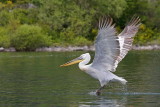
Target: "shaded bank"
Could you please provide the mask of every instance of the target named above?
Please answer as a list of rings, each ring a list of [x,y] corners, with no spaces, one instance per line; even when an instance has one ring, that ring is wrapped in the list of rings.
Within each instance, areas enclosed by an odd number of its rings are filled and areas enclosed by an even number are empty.
[[[12,47],[8,48],[6,48],[0,47],[0,52],[16,52],[16,49]]]
[[[68,47],[49,47],[37,48],[36,51],[37,52],[45,51],[44,52],[46,51],[48,52],[57,51],[95,51],[95,47],[93,46],[80,46],[82,47],[74,46],[70,46]],[[160,50],[160,45],[154,45],[142,46],[138,46],[134,45],[132,48],[132,50]]]
[[[93,46],[73,46],[63,47],[54,46],[50,47],[46,47],[38,48],[34,51],[39,52],[57,52],[72,51],[95,51],[95,47]],[[160,45],[152,45],[142,46],[138,46],[134,45],[132,48],[132,50],[160,50]],[[10,48],[6,48],[0,47],[0,52],[16,52],[16,49],[12,47]]]

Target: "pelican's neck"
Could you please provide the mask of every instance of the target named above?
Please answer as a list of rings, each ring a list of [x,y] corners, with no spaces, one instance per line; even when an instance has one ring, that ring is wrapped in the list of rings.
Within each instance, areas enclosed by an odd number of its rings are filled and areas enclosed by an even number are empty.
[[[83,61],[79,63],[79,67],[81,70],[85,70],[86,66],[86,64],[88,64],[91,58],[89,53],[86,53],[86,56]]]

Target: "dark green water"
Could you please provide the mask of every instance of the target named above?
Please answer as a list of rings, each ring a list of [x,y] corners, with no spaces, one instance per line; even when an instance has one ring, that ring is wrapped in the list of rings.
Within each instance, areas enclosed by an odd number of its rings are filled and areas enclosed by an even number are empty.
[[[156,107],[160,106],[160,51],[131,51],[126,57],[119,65],[117,70],[115,73],[116,75],[124,77],[128,82],[126,87],[125,87],[118,83],[112,83],[106,88],[101,96],[97,96],[93,94],[95,90],[99,87],[99,82],[83,72],[78,69],[77,65],[61,68],[58,66],[76,57],[85,52],[56,52],[50,53],[44,52],[34,53],[0,53],[0,107],[9,106],[20,107],[24,106],[31,107]],[[90,52],[92,56],[94,56],[94,52]]]

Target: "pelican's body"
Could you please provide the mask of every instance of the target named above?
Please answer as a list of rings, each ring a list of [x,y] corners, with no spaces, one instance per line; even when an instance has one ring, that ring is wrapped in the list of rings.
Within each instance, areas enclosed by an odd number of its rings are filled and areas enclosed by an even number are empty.
[[[106,71],[106,70],[102,68],[103,69],[97,69],[92,66],[92,62],[91,64],[88,64],[91,58],[89,53],[84,53],[86,54],[82,54],[81,57],[83,57],[84,60],[83,61],[79,63],[79,67],[80,69],[88,74],[94,78],[99,80],[101,87],[102,87],[108,83],[110,81],[118,81],[122,83],[123,84],[125,84],[127,81],[124,79],[115,75],[109,71]]]
[[[115,72],[119,62],[123,59],[130,49],[132,45],[133,39],[133,38],[138,31],[138,29],[140,25],[140,19],[138,18],[133,18],[130,22],[118,36],[116,36],[116,32],[113,24],[112,23],[112,19],[108,18],[108,19],[100,21],[99,24],[99,30],[98,35],[95,42],[95,56],[93,61],[90,65],[89,62],[91,58],[89,53],[82,54],[81,56],[62,65],[60,66],[68,66],[77,63],[79,63],[79,68],[94,78],[99,80],[101,87],[97,90],[97,94],[99,95],[102,88],[110,81],[117,81],[123,84],[126,84],[127,81],[121,77],[119,77],[112,73],[113,72]]]

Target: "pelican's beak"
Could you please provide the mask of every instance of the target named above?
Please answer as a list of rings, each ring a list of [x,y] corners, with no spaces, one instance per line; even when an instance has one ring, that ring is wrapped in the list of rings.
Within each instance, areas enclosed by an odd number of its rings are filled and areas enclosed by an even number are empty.
[[[60,65],[60,67],[69,66],[80,62],[84,60],[83,59],[82,57],[77,57],[79,58],[76,58],[62,65]]]

